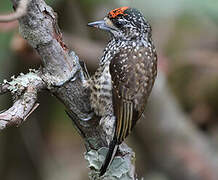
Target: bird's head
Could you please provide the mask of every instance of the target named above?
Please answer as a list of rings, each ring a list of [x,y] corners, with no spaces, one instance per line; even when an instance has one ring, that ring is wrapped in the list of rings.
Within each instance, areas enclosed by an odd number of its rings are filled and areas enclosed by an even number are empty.
[[[121,7],[113,10],[108,13],[108,14],[103,20],[90,23],[87,25],[94,27],[110,32],[115,38],[127,40],[136,39],[150,34],[151,30],[151,28],[149,24],[145,19],[141,12],[134,8],[125,7]]]

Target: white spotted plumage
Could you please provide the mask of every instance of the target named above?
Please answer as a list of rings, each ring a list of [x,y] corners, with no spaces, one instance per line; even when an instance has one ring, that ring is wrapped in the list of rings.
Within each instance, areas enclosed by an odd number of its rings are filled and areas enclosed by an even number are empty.
[[[101,175],[104,174],[114,155],[118,145],[127,137],[138,120],[141,116],[143,112],[155,80],[157,72],[157,64],[156,51],[151,38],[151,27],[140,12],[135,9],[124,7],[112,11],[108,14],[112,15],[106,18],[112,28],[108,27],[105,28],[110,31],[112,39],[109,42],[105,49],[99,64],[99,67],[96,72],[91,78],[88,83],[91,91],[90,100],[92,108],[97,115],[103,117],[110,115],[116,116],[115,131],[113,140],[110,144],[108,153],[104,164],[101,169]]]

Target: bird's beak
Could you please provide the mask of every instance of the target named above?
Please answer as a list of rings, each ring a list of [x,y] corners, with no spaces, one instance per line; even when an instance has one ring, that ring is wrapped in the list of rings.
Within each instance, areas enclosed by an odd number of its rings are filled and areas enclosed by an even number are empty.
[[[111,27],[106,24],[105,20],[101,20],[99,21],[88,23],[88,27],[89,26],[97,28],[108,31],[112,30],[111,29]]]

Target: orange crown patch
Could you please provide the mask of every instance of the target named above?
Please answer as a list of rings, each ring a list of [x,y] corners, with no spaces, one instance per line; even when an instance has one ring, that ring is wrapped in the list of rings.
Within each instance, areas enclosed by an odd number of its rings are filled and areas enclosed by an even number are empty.
[[[124,15],[124,16],[128,14],[124,14],[124,11],[127,9],[129,9],[129,7],[121,7],[116,9],[115,9],[109,12],[109,14],[108,14],[110,18],[115,18],[119,15]]]

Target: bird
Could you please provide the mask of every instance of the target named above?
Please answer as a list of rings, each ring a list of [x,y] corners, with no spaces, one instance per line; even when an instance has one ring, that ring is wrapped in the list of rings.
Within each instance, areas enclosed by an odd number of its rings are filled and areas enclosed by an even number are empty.
[[[109,116],[111,114],[115,115],[114,131],[113,138],[109,144],[109,148],[104,162],[100,170],[99,176],[103,176],[113,160],[120,145],[131,132],[136,123],[141,117],[144,111],[149,96],[153,87],[157,74],[157,53],[152,38],[152,30],[150,24],[139,10],[129,7],[121,7],[111,10],[102,20],[89,23],[88,25],[108,32],[110,36],[108,43],[105,48],[102,56],[99,62],[99,66],[93,76],[87,81],[87,85],[90,89],[90,103],[92,108],[96,115],[103,117]]]

